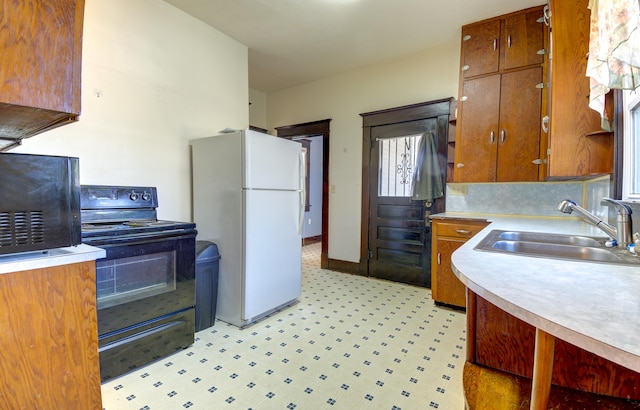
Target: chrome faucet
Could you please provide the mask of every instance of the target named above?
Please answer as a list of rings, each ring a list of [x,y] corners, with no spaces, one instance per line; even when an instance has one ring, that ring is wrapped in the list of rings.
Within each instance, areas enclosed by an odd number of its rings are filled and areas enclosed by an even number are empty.
[[[620,201],[609,198],[603,198],[601,204],[606,206],[613,203],[618,213],[617,220],[617,229],[597,217],[571,200],[563,200],[558,206],[558,210],[564,213],[571,214],[573,210],[580,215],[583,219],[597,227],[603,231],[613,239],[617,240],[618,246],[625,248],[630,243],[632,243],[632,237],[631,218],[630,216],[632,212],[630,207]]]

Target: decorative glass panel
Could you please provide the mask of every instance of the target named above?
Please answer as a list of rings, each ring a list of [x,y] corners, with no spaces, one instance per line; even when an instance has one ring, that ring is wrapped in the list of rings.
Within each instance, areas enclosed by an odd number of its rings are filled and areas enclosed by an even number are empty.
[[[412,135],[378,140],[379,148],[378,191],[378,196],[385,197],[411,197],[411,192],[412,180],[417,157],[417,149],[419,145],[421,134]]]

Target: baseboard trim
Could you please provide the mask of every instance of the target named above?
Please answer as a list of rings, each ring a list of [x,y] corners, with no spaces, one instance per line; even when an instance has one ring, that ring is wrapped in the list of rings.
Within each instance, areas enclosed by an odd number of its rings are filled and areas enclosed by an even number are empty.
[[[348,273],[362,276],[366,276],[368,275],[366,263],[349,262],[347,261],[332,259],[328,259],[328,264],[327,269],[336,271],[344,273]]]

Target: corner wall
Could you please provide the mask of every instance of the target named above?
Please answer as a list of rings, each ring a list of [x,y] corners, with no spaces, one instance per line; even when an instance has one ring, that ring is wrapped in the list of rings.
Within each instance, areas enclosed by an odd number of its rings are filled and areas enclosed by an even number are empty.
[[[267,94],[267,118],[269,130],[277,127],[331,118],[330,128],[330,187],[328,231],[329,258],[359,263],[360,249],[361,201],[362,183],[362,117],[358,114],[389,108],[457,96],[460,45],[457,39],[452,43],[427,50],[421,53],[385,63],[356,70],[302,85]]]
[[[80,179],[82,184],[128,185],[157,186],[159,195],[159,218],[191,221],[191,169],[189,140],[216,134],[225,127],[246,128],[249,124],[248,101],[248,54],[247,47],[163,1],[153,0],[86,0],[84,26],[82,70],[82,113],[78,122],[26,139],[22,146],[9,152],[71,156],[80,157]]]

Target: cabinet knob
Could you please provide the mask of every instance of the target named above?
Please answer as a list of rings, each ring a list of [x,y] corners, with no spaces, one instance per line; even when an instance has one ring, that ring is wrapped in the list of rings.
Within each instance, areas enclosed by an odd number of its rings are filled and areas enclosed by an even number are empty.
[[[495,136],[494,131],[491,131],[490,134],[490,143],[494,143],[495,139]]]
[[[539,89],[543,89],[545,87],[545,83],[543,82],[537,84],[536,83],[535,88]]]
[[[468,65],[463,65],[462,67],[462,71],[466,71],[469,70],[470,66]]]
[[[506,139],[506,132],[503,128],[503,130],[501,130],[501,136],[500,134],[501,143],[504,143]]]
[[[466,35],[463,37],[463,41],[467,41],[471,39],[471,36],[470,35]]]
[[[497,50],[497,38],[494,38],[493,43],[493,49],[494,51]]]
[[[472,232],[470,230],[460,229],[456,229],[456,233],[460,234],[461,235],[470,235]]]
[[[461,102],[467,101],[468,97],[467,96],[464,96],[460,97],[459,101],[463,101]]]
[[[511,37],[512,36],[508,35],[507,42],[508,48],[511,48],[511,44],[512,42]]]
[[[531,162],[536,165],[541,165],[543,162],[543,160],[541,159],[536,159]]]
[[[464,163],[457,163],[456,166],[458,168],[463,168],[465,166]]]
[[[547,53],[546,49],[543,48],[543,49],[538,50],[536,53],[536,54],[541,55],[545,55]]]

